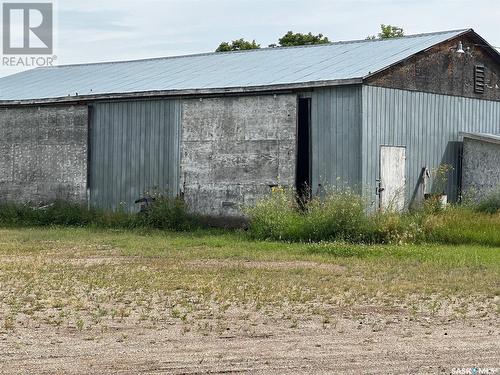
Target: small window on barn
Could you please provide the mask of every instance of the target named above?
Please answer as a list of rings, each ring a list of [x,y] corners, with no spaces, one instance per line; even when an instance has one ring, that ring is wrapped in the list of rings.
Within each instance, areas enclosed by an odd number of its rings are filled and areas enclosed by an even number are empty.
[[[485,85],[485,67],[482,65],[476,65],[474,69],[474,92],[479,94],[483,94],[484,93]]]

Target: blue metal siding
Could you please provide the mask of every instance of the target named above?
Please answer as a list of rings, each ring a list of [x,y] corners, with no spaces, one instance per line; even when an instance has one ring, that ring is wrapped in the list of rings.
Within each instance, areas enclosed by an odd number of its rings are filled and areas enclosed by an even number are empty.
[[[177,194],[179,189],[179,162],[180,104],[178,100],[150,100],[146,101],[112,102],[94,104],[91,109],[90,140],[90,204],[95,207],[114,210],[121,207],[128,211],[135,211],[138,207],[134,202],[147,191],[156,191],[164,193]]]
[[[315,194],[320,184],[324,188],[346,186],[358,190],[361,184],[361,152],[360,148],[361,142],[361,85],[341,86],[316,90],[311,95],[312,108],[311,112],[312,168],[312,189]]]
[[[500,102],[482,100],[369,86],[364,85],[362,92],[362,178],[364,190],[371,201],[375,204],[376,200],[375,192],[376,180],[379,176],[379,151],[381,145],[406,146],[407,204],[411,202],[422,167],[426,166],[431,169],[443,164],[451,164],[454,168],[449,180],[447,192],[452,201],[457,199],[460,173],[460,156],[462,145],[459,132],[475,132],[500,134]]]

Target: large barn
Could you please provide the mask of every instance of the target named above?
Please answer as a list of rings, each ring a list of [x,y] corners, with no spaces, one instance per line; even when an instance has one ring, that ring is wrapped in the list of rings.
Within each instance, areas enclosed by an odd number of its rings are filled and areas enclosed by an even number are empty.
[[[393,39],[341,42],[323,45],[193,55],[133,61],[61,66],[34,69],[0,79],[0,200],[38,204],[57,199],[66,199],[106,209],[126,208],[131,211],[138,210],[136,200],[151,191],[183,196],[190,210],[203,215],[222,218],[240,218],[244,206],[269,193],[273,186],[300,187],[307,184],[315,195],[332,186],[346,186],[364,195],[372,207],[407,206],[419,199],[423,173],[445,163],[453,166],[446,191],[451,200],[458,200],[461,191],[463,134],[500,135],[500,54],[472,29],[415,35]]]

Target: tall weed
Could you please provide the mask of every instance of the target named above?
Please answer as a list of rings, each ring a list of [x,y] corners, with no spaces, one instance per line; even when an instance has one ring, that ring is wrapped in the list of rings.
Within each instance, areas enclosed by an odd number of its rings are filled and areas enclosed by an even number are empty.
[[[296,242],[346,241],[353,243],[393,243],[397,244],[431,242],[450,244],[472,243],[493,246],[500,246],[500,213],[494,214],[480,213],[468,207],[453,206],[443,207],[440,202],[429,200],[416,210],[404,213],[388,212],[367,213],[363,199],[354,193],[333,191],[320,198],[314,198],[300,205],[297,204],[297,198],[292,191],[279,190],[247,210],[250,223],[249,233],[253,238],[265,240],[278,240]]]

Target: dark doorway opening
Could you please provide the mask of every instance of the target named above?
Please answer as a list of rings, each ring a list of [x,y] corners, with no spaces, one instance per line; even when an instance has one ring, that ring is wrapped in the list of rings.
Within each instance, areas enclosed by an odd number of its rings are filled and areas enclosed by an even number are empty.
[[[297,155],[296,178],[296,188],[300,203],[301,202],[305,202],[311,197],[311,149],[310,142],[311,138],[310,134],[311,122],[311,98],[299,98],[298,103],[298,118],[297,141]]]

